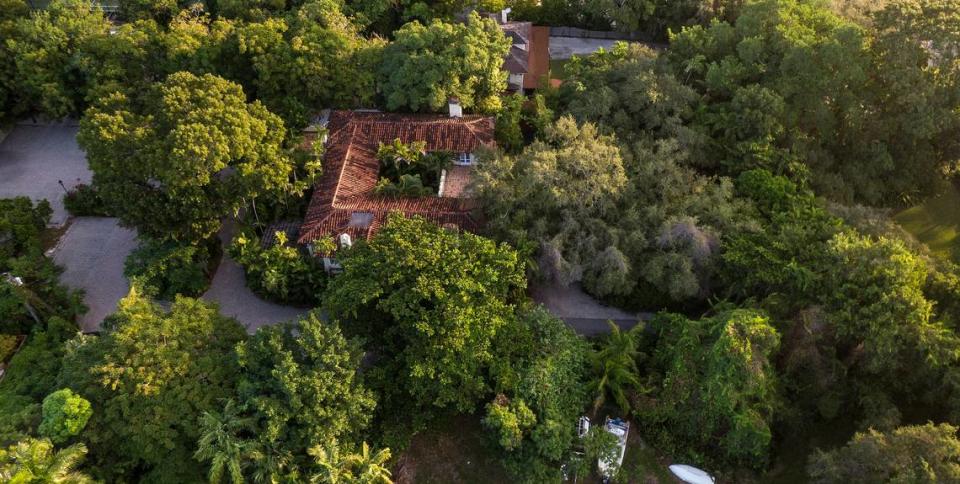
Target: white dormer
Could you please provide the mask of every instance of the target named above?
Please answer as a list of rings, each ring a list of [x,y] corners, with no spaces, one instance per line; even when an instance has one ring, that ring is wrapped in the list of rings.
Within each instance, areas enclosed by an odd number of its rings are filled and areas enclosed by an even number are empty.
[[[339,241],[341,249],[342,248],[350,248],[352,245],[352,240],[350,235],[346,233],[342,233],[339,237]]]

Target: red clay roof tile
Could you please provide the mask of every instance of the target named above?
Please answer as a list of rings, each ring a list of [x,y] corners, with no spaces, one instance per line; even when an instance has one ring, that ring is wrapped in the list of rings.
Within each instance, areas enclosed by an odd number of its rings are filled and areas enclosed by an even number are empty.
[[[316,185],[300,232],[299,243],[306,244],[323,237],[344,233],[350,234],[352,238],[368,238],[375,234],[390,212],[399,211],[408,216],[419,215],[440,225],[454,225],[466,230],[477,230],[479,222],[472,213],[476,207],[473,201],[466,198],[434,197],[399,198],[376,196],[373,191],[378,179],[379,163],[376,154],[380,143],[388,143],[398,138],[405,143],[425,141],[427,151],[474,152],[478,147],[494,145],[494,122],[492,117],[470,116],[456,118],[434,115],[344,111],[333,111],[330,117],[323,175]],[[351,215],[358,211],[371,213],[373,217],[368,227],[350,226]]]

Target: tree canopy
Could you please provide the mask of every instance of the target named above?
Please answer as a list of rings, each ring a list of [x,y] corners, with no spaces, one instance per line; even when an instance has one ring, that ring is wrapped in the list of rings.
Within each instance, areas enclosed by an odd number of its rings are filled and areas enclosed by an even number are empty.
[[[930,424],[902,427],[888,432],[871,431],[856,434],[852,440],[843,447],[827,451],[819,451],[810,458],[808,473],[814,483],[848,482],[853,483],[884,482],[947,482],[960,479],[960,441],[957,437],[957,427],[947,424],[935,425]]]
[[[401,398],[424,408],[454,408],[464,412],[473,409],[479,397],[490,390],[483,376],[494,360],[494,339],[512,316],[511,296],[525,285],[521,263],[516,252],[508,247],[468,233],[452,233],[420,218],[408,219],[395,213],[370,243],[359,242],[340,257],[344,272],[326,292],[324,307],[346,327],[357,328],[365,338],[379,349],[378,357],[386,366],[372,373],[379,386],[385,386],[383,398]]]
[[[695,322],[677,314],[661,314],[651,323],[659,334],[656,349],[652,356],[652,364],[658,369],[651,396],[640,400],[637,417],[650,427],[655,440],[664,448],[703,459],[704,455],[717,462],[727,461],[758,468],[764,466],[769,458],[772,435],[773,412],[778,405],[776,376],[772,361],[780,342],[780,335],[770,323],[769,317],[761,311],[735,308]]]
[[[466,23],[458,24],[436,20],[426,25],[416,22],[409,23],[394,33],[395,39],[385,49],[379,71],[380,75],[379,88],[386,100],[386,107],[391,110],[403,109],[418,112],[440,111],[452,97],[458,99],[464,109],[471,109],[481,112],[495,112],[501,107],[500,94],[506,90],[507,73],[501,69],[502,60],[507,53],[511,43],[492,19],[484,19],[472,12]]]
[[[103,99],[89,111],[82,121],[78,140],[87,153],[99,192],[123,223],[136,227],[141,234],[188,241],[209,237],[218,230],[220,218],[243,206],[246,200],[274,192],[293,189],[293,165],[282,145],[285,133],[282,120],[268,111],[258,102],[248,103],[240,86],[213,75],[196,76],[187,72],[174,73],[138,97],[115,93]]]
[[[198,300],[177,297],[168,311],[140,295],[134,289],[105,324],[106,332],[100,337],[84,337],[71,346],[59,378],[60,383],[87,399],[95,410],[86,428],[81,435],[93,451],[93,460],[104,478],[110,480],[139,475],[161,479],[194,480],[203,475],[199,463],[192,458],[192,450],[199,435],[198,421],[203,412],[221,407],[221,400],[231,396],[236,384],[238,367],[232,353],[234,346],[245,338],[245,332],[237,321],[219,314],[216,307]]]

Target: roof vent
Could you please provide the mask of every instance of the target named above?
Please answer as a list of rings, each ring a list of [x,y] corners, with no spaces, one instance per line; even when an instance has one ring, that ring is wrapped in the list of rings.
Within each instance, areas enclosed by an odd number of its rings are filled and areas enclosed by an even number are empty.
[[[508,21],[508,14],[511,13],[512,9],[510,8],[505,8],[500,11],[500,23],[505,25]]]
[[[462,107],[458,98],[449,98],[449,116],[452,118],[459,118],[463,117]]]

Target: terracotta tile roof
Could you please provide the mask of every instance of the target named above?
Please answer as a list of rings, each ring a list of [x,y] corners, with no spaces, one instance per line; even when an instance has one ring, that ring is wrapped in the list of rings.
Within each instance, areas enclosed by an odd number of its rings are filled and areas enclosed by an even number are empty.
[[[474,152],[478,147],[494,144],[494,122],[492,117],[468,116],[457,118],[435,115],[345,111],[333,111],[330,116],[323,174],[315,187],[298,240],[299,244],[306,244],[323,237],[345,233],[350,234],[352,239],[371,237],[385,221],[390,212],[399,211],[409,216],[419,215],[440,225],[452,224],[466,230],[476,230],[479,223],[472,213],[476,207],[473,200],[467,198],[435,197],[398,198],[377,196],[373,192],[378,179],[379,163],[376,154],[380,143],[388,143],[398,138],[405,143],[425,141],[427,151]],[[353,217],[355,212],[361,212],[370,216]],[[351,218],[355,221],[364,220],[363,224],[351,223]]]

